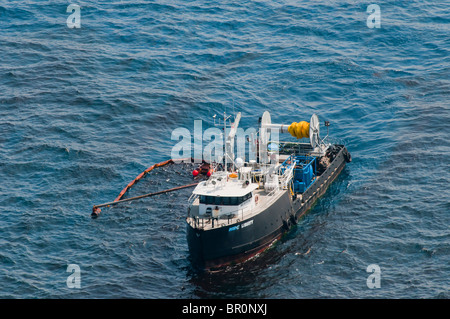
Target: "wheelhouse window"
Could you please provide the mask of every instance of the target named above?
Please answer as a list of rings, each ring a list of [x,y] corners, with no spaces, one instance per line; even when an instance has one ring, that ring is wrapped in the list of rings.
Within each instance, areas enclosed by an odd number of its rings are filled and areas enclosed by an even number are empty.
[[[252,197],[252,193],[250,192],[243,196],[239,197],[230,197],[212,196],[200,195],[199,198],[201,204],[218,205],[227,205],[236,206],[241,204],[245,202],[251,198]]]

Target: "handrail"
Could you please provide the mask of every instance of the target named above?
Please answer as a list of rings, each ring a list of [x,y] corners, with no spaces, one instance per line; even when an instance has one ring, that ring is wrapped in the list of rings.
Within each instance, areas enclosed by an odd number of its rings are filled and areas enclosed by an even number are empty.
[[[236,210],[227,213],[227,215],[234,215],[234,217],[230,218],[221,218],[215,217],[208,215],[209,216],[202,215],[192,216],[188,216],[188,220],[190,217],[193,221],[193,224],[199,227],[199,221],[202,220],[202,227],[200,228],[204,229],[205,227],[205,220],[207,225],[209,221],[211,224],[212,228],[214,228],[214,220],[217,220],[217,224],[219,219],[228,219],[228,224],[230,224],[230,220],[234,219],[232,218],[237,218],[238,222],[244,220],[244,208],[241,208]],[[249,212],[252,209],[248,209]],[[225,214],[221,215],[225,217]],[[238,217],[239,217],[240,214],[240,221]]]

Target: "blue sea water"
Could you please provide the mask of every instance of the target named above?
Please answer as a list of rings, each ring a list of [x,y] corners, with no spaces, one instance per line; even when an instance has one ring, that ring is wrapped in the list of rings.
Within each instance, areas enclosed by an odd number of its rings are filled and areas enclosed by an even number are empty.
[[[292,0],[242,1],[168,0],[152,1],[0,1],[0,298],[450,298],[450,195],[449,186],[450,1],[379,1],[381,28],[369,28],[367,8],[373,1],[296,1]],[[193,129],[194,119],[210,120],[213,114],[234,110],[243,112],[242,127],[255,126],[263,111],[269,110],[275,123],[308,120],[313,112],[331,123],[329,134],[345,142],[354,159],[314,207],[282,241],[254,260],[220,273],[206,274],[195,272],[189,264],[184,221],[190,189],[103,210],[100,218],[93,220],[90,216],[92,205],[113,200],[125,186],[147,167],[170,158],[172,146],[171,132],[178,127]],[[135,195],[191,182],[190,166],[179,166],[156,169],[126,195]],[[69,28],[66,22],[70,2],[80,5],[81,28]],[[69,264],[77,264],[81,271],[81,288],[68,288]],[[380,288],[369,289],[367,267],[372,264],[380,265]]]

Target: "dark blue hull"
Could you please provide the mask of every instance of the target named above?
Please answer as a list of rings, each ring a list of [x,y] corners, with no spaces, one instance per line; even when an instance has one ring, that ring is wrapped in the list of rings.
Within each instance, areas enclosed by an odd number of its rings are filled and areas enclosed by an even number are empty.
[[[187,238],[191,260],[196,267],[211,270],[247,260],[258,253],[263,251],[290,229],[297,220],[307,212],[318,198],[325,193],[327,188],[343,169],[350,156],[343,145],[329,166],[301,196],[291,196],[288,189],[269,207],[256,215],[234,224],[205,230],[193,227],[187,222]]]

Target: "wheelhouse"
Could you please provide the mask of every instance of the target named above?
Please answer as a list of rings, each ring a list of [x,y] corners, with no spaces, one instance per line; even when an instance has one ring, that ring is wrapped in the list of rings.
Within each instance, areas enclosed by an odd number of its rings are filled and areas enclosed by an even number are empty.
[[[253,197],[251,192],[248,193],[242,196],[235,196],[231,197],[227,196],[216,196],[200,195],[199,198],[199,203],[202,204],[210,205],[237,206],[242,204],[249,200]]]

